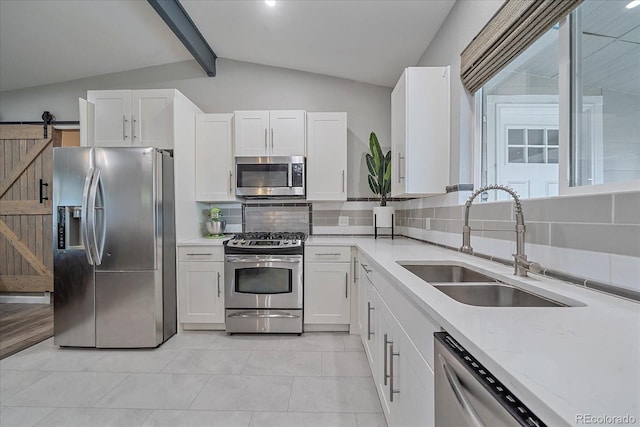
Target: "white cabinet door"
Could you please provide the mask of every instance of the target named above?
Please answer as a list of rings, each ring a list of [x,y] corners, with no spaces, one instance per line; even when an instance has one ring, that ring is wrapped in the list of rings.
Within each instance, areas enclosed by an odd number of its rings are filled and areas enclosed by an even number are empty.
[[[401,396],[398,396],[399,358],[401,351],[400,335],[401,337],[400,327],[391,313],[383,302],[378,309],[378,323],[376,331],[378,336],[378,341],[380,360],[377,368],[381,370],[375,383],[382,406],[382,410],[389,426],[400,426],[400,410],[401,404],[400,400]]]
[[[380,358],[381,349],[380,346],[381,338],[378,330],[379,318],[379,314],[382,308],[382,303],[369,278],[361,268],[361,282],[364,286],[360,287],[363,292],[363,310],[365,319],[364,326],[361,332],[363,343],[375,383],[381,378]]]
[[[151,146],[163,149],[174,149],[173,133],[173,119],[174,115],[173,110],[175,91],[171,89],[163,90],[154,89],[152,90],[136,90],[132,91],[131,100],[132,104],[131,119],[131,146]]]
[[[223,201],[235,201],[233,183],[232,122],[233,114],[197,114],[196,119],[195,192],[196,201],[208,202]]]
[[[435,404],[434,373],[407,336],[403,334],[400,338],[399,359],[398,365],[399,371],[399,376],[396,388],[399,390],[398,401],[400,405],[399,416],[399,426],[419,426],[430,427],[435,425]]]
[[[301,110],[276,110],[272,111],[234,111],[235,156],[291,156],[296,155],[305,156],[305,113]]]
[[[305,275],[304,298],[305,303],[304,316],[304,322],[311,324],[350,324],[350,263],[306,263],[305,268]]]
[[[305,156],[305,113],[301,110],[275,110],[269,112],[270,135],[269,136],[270,143],[269,150],[270,155],[275,156]]]
[[[180,323],[224,323],[224,262],[179,262],[179,287]]]
[[[234,117],[235,156],[267,156],[269,152],[269,111],[235,111]]]
[[[405,124],[406,118],[406,81],[404,74],[392,92],[391,99],[391,123],[392,145],[392,173],[391,194],[395,197],[406,193],[405,183],[406,163],[406,128]]]
[[[337,113],[307,113],[307,201],[347,201],[347,117],[346,113],[335,112]]]
[[[95,128],[95,104],[79,97],[79,113],[80,135],[80,146],[94,146]]]
[[[450,115],[449,96],[449,67],[411,67],[405,69],[392,94],[392,196],[423,196],[445,193],[449,180]]]
[[[131,90],[101,90],[99,91],[88,91],[87,96],[87,100],[95,105],[94,146],[108,147],[131,146]]]

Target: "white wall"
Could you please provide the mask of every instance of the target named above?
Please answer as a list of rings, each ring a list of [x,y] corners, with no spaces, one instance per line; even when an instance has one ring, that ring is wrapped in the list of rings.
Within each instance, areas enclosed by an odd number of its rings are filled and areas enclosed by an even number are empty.
[[[390,147],[390,88],[322,75],[219,58],[217,62],[217,77],[209,78],[194,60],[83,79],[57,84],[0,93],[0,121],[39,121],[43,110],[49,110],[60,121],[78,121],[78,97],[86,97],[86,91],[93,89],[122,89],[177,88],[205,112],[213,113],[226,112],[243,109],[303,109],[309,111],[346,111],[348,115],[348,197],[372,197],[366,178],[366,166],[363,155],[368,149],[368,140],[371,130],[376,133],[383,146]]]
[[[478,33],[495,13],[503,3],[503,0],[458,0],[454,6],[436,35],[417,64],[419,66],[438,66],[451,65],[451,119],[450,184],[467,183],[473,183],[473,127],[474,123],[473,114],[474,105],[473,96],[463,88],[460,78],[460,55],[463,50]]]

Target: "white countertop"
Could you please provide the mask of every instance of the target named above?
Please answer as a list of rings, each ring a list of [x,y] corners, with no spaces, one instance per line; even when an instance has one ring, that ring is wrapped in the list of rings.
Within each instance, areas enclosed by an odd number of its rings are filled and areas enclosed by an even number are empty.
[[[397,287],[464,346],[535,413],[550,426],[560,424],[560,419],[571,425],[580,425],[577,414],[587,414],[593,416],[633,416],[640,424],[640,304],[537,275],[521,278],[514,276],[512,267],[405,238],[340,237],[320,237],[310,236],[305,245],[346,245],[355,246],[375,261]],[[584,305],[577,307],[525,308],[481,307],[462,304],[450,298],[395,262],[395,261],[458,261],[472,266],[481,271],[500,274],[504,281],[566,303],[578,302]]]
[[[227,234],[223,237],[217,238],[210,238],[204,237],[186,240],[182,240],[177,243],[177,246],[219,246],[223,244],[223,242],[232,238],[234,234]]]

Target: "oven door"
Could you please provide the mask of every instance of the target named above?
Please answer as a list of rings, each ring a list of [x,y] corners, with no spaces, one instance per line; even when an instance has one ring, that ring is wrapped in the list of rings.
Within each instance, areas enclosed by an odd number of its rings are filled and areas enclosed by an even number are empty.
[[[301,309],[303,298],[303,260],[302,255],[225,255],[225,307],[230,308],[247,309],[251,308],[264,309]]]

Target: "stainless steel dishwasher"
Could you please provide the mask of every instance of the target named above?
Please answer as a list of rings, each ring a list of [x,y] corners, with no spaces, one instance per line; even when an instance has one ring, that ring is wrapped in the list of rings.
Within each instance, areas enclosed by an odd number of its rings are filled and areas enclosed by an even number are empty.
[[[539,426],[547,426],[533,413],[463,347],[446,332],[438,332],[434,334],[435,342],[434,350],[435,356],[435,427],[460,427]]]

